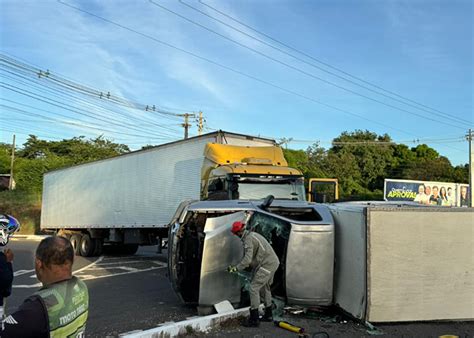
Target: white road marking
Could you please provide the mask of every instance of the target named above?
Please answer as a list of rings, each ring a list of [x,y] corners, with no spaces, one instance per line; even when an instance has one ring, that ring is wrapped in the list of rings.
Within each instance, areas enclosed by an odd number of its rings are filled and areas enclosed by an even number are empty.
[[[132,257],[134,256],[122,257],[105,257],[103,261],[105,262],[114,261],[127,261],[134,260],[132,261],[139,260],[146,260],[150,258],[156,258],[156,255],[139,255],[141,256]]]
[[[96,276],[91,276],[89,275],[85,277],[89,277],[91,278],[86,278],[82,276],[80,276],[81,280],[85,280],[83,281],[98,279],[123,275],[136,273],[149,271],[153,270],[160,269],[164,268],[166,266],[162,266],[158,267],[154,267],[140,270],[136,271],[131,271],[116,273],[106,275]]]
[[[103,257],[104,256],[100,256],[97,260],[75,271],[73,271],[73,274],[75,274],[79,273],[84,270],[89,268],[101,261],[102,261]],[[42,286],[42,283],[34,283],[36,284],[26,285],[12,285],[12,288],[37,288]],[[35,270],[18,270],[21,271],[26,271],[31,272]],[[31,275],[30,278],[35,278],[36,280],[36,275]]]
[[[103,267],[115,265],[132,264],[140,264],[145,262],[154,263],[159,265],[165,263],[158,261],[151,261],[145,260],[147,261],[142,260],[138,260],[139,261],[116,262],[109,263],[105,262],[98,264],[97,263],[97,267]]]
[[[42,283],[35,283],[37,284],[27,285],[14,285],[11,287],[16,288],[37,288],[42,286]]]
[[[13,275],[16,277],[17,276],[19,276],[25,274],[30,273],[36,270],[32,269],[30,270],[21,270],[15,271]]]
[[[142,270],[140,270],[135,268],[129,267],[121,266],[116,268],[119,269],[132,272],[138,272]]]
[[[72,274],[76,274],[82,271],[87,269],[92,266],[97,264],[103,260],[104,256],[100,256],[97,260],[87,265],[82,268],[72,272],[74,273]]]
[[[100,256],[97,260],[77,270],[73,271],[73,274],[86,281],[123,275],[144,272],[168,267],[166,263],[159,261],[143,259],[145,257],[128,258],[125,262],[123,258],[121,262],[112,262],[116,259],[104,259],[104,256]],[[124,265],[134,264],[138,263],[151,263],[156,266],[143,269],[136,268]],[[42,286],[41,282],[30,285],[13,285],[13,288],[37,288]],[[126,271],[105,274],[100,276],[100,272],[108,272],[113,269],[114,270],[124,270]],[[17,270],[18,275],[29,273],[35,270]],[[90,273],[92,271],[97,271],[99,275],[94,275]],[[36,275],[32,275],[31,278],[36,278]]]

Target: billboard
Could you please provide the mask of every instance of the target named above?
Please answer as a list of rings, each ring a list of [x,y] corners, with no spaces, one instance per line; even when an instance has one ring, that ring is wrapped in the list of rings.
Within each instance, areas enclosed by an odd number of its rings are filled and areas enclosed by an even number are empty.
[[[449,206],[468,207],[470,190],[468,184],[451,183],[447,182],[425,181],[407,180],[389,179],[385,179],[384,190],[384,199],[387,201],[411,201],[426,205]]]

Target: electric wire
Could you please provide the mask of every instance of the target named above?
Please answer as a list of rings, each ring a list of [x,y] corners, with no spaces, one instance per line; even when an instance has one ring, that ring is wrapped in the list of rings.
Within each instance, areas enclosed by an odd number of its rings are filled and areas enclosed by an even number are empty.
[[[128,136],[141,137],[144,135],[139,134],[135,134],[127,133],[111,130],[104,128],[99,128],[88,125],[83,124],[69,121],[65,121],[39,114],[30,112],[10,106],[6,105],[0,104],[0,107],[12,111],[19,113],[23,115],[43,118],[51,121],[63,124],[75,126],[86,129],[90,129],[124,135]],[[153,137],[153,139],[167,139],[169,138],[163,137]]]
[[[472,122],[458,117],[452,114],[444,112],[403,96],[393,91],[384,88],[378,85],[363,79],[328,63],[320,60],[311,55],[291,46],[286,43],[271,36],[251,26],[208,4],[201,0],[197,0],[203,5],[216,12],[241,25],[267,38],[272,41],[312,60],[329,68],[339,72],[356,80],[388,93],[394,96],[412,103],[443,115],[472,124]],[[216,18],[211,16],[208,14],[197,9],[195,9],[205,15],[210,17],[235,30],[273,48],[278,48],[240,30],[233,26],[227,24]],[[311,63],[311,65],[328,73],[328,71]],[[193,9],[194,7],[179,0],[182,3]],[[303,59],[290,55],[301,61],[306,63]],[[285,52],[279,48],[277,49],[285,54]],[[353,83],[352,81],[345,79],[347,81]],[[336,76],[333,72],[329,73]],[[382,93],[378,92],[378,94],[383,95]],[[429,112],[423,108],[422,110]],[[368,88],[364,86],[362,87],[368,89]]]
[[[297,60],[322,71],[343,80],[352,84],[360,87],[377,94],[414,108],[451,120],[459,120],[455,122],[469,123],[473,123],[472,122],[453,116],[446,117],[445,114],[441,114],[434,111],[426,109],[393,97],[373,89],[349,79],[336,73],[327,70],[311,62],[309,62],[299,57],[280,48],[268,43],[265,41],[247,33],[195,7],[187,3],[182,0],[179,0],[180,3],[197,12],[209,18],[246,36],[267,46],[280,52]]]
[[[132,129],[136,131],[143,132],[141,129],[130,126],[126,126],[116,120],[110,119],[105,119],[82,112],[83,110],[55,100],[48,98],[41,97],[42,96],[30,91],[7,84],[3,82],[0,82],[0,86],[6,89],[42,102],[61,108],[72,112],[78,114],[94,119],[121,127],[125,127],[129,129]],[[35,97],[34,95],[39,96],[39,97]],[[48,100],[51,101],[53,102],[48,102]]]
[[[30,133],[24,132],[26,133],[20,132],[19,132],[16,130],[14,130],[3,128],[0,127],[0,130],[7,132],[9,132],[13,134],[26,135],[31,135],[31,131]],[[59,140],[63,140],[63,138],[55,137],[56,136],[38,135],[34,135],[36,136],[46,138]]]
[[[71,90],[77,91],[83,94],[94,98],[107,99],[108,101],[116,103],[129,108],[148,111],[152,111],[165,116],[178,116],[174,113],[165,111],[154,105],[145,105],[111,94],[110,91],[103,91],[74,82],[49,72],[49,70],[45,71],[33,67],[25,63],[21,62],[3,54],[0,54],[0,61],[15,67],[23,69],[32,73],[39,78],[43,78],[55,82],[55,83]]]
[[[3,78],[7,78],[30,88],[32,87],[36,90],[42,92],[47,92],[56,97],[63,98],[66,96],[67,99],[73,98],[75,101],[82,102],[82,104],[89,105],[95,109],[99,109],[103,111],[107,111],[111,112],[115,115],[119,115],[128,119],[126,122],[128,124],[126,127],[130,126],[130,120],[135,121],[141,121],[154,126],[167,130],[178,133],[178,131],[176,130],[161,124],[158,124],[152,121],[143,120],[129,114],[125,114],[121,112],[92,103],[87,100],[82,99],[67,92],[63,93],[60,91],[56,91],[60,93],[60,94],[54,92],[53,93],[54,89],[50,90],[43,88],[37,88],[34,84],[38,85],[42,87],[42,84],[38,84],[34,82],[30,83],[26,83],[17,79],[8,76],[2,75]],[[0,69],[0,71],[5,72],[11,73],[18,77],[20,77],[29,81],[30,79],[22,76],[18,74],[15,74],[4,69]],[[149,131],[147,132],[155,133],[155,131]]]
[[[159,136],[153,133],[152,136],[140,134],[132,134],[104,128],[101,125],[100,128],[89,126],[80,123],[90,123],[82,120],[73,119],[72,122],[70,116],[46,110],[17,102],[9,99],[1,98],[0,100],[12,103],[28,108],[54,115],[62,117],[68,120],[68,122],[62,122],[67,124],[85,127],[98,130],[105,131],[112,133],[114,133],[132,136],[136,136],[145,138],[150,139],[148,138],[157,139],[176,139],[175,137]],[[27,112],[30,114],[36,114],[33,116],[40,116],[58,121],[62,121],[49,117],[48,117],[35,113]],[[11,107],[11,110],[16,110],[16,112],[21,112],[19,111],[28,112],[19,108],[15,107]],[[8,105],[4,107],[9,107]],[[5,105],[0,105],[1,106]]]
[[[21,72],[20,73],[27,76],[28,74],[24,71],[20,71],[13,67],[13,66],[6,65],[2,65],[0,66],[8,67],[12,70],[15,70],[15,72]],[[165,118],[176,120],[177,120],[177,117],[173,117],[166,114],[162,115],[159,115]],[[57,90],[63,92],[65,91],[62,91],[58,88],[55,87],[54,90]],[[99,99],[99,102],[104,103],[104,101]],[[156,113],[154,111],[148,110],[152,113]],[[173,129],[172,129],[173,132],[179,132]],[[42,77],[42,79],[47,79],[47,77]],[[21,75],[18,75],[15,73],[15,75],[19,76]],[[34,81],[38,82],[37,80]],[[97,99],[96,97],[93,98]],[[49,86],[48,86],[48,87],[52,88]],[[159,126],[156,124],[155,124],[155,125]],[[5,71],[7,71],[6,69]],[[41,84],[43,84],[42,82]],[[89,100],[88,102],[90,102]]]
[[[40,84],[34,83],[27,83],[18,79],[3,75],[2,77],[12,80],[16,83],[24,85],[28,88],[33,89],[43,94],[47,93],[59,98],[73,99],[75,102],[79,103],[86,108],[92,107],[94,109],[99,109],[105,112],[111,112],[116,115],[120,115],[128,119],[127,123],[129,123],[130,119],[145,122],[149,124],[154,124],[154,122],[143,120],[130,115],[115,111],[110,109],[93,103],[75,96],[68,93],[62,93],[53,89],[51,90],[45,88]],[[166,127],[163,125],[156,125],[160,127]],[[1,72],[6,70],[0,69]],[[22,76],[14,75],[23,78]]]
[[[390,108],[422,118],[428,120],[464,130],[466,129],[463,127],[445,122],[396,106],[358,92],[322,78],[314,74],[292,65],[260,51],[245,44],[237,41],[218,32],[206,26],[195,21],[151,0],[148,0],[151,4],[164,10],[182,19],[214,34],[241,47],[249,50],[265,58],[297,72],[312,78],[350,93],[372,101]],[[460,123],[462,122],[455,121],[454,122]]]
[[[369,122],[375,124],[412,136],[414,135],[403,130],[399,129],[365,117],[347,110],[325,103],[316,99],[297,92],[257,77],[238,70],[197,54],[171,44],[139,31],[93,13],[66,3],[60,0],[56,1],[64,6],[69,7],[75,10],[86,14],[100,20],[134,33],[150,40],[194,57],[234,73],[248,78],[260,83],[264,84],[282,91],[326,107],[358,118]]]

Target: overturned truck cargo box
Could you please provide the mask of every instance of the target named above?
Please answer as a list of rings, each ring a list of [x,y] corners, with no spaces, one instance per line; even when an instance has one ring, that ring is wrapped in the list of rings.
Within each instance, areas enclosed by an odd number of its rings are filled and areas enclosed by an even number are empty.
[[[372,322],[390,322],[444,320],[474,320],[474,209],[456,208],[422,207],[382,202],[380,203],[357,202],[336,204],[329,207],[335,221],[336,244],[335,289],[335,303],[347,312],[360,319]]]

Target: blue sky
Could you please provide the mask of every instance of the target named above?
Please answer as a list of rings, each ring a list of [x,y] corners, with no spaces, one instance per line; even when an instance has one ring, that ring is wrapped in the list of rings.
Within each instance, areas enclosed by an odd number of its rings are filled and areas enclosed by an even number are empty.
[[[316,141],[328,149],[331,140],[342,132],[365,129],[381,134],[388,133],[394,141],[414,146],[422,142],[432,146],[456,164],[468,162],[468,146],[463,136],[473,124],[473,1],[291,1],[225,1],[197,0],[169,1],[152,0],[158,4],[209,29],[198,26],[146,0],[128,1],[63,1],[71,6],[105,18],[135,31],[122,28],[55,1],[0,0],[1,53],[74,81],[139,103],[155,105],[174,113],[203,111],[209,130],[217,129],[276,138],[292,138],[288,148],[303,149]],[[156,144],[182,137],[181,119],[114,105],[95,99],[82,100],[55,95],[40,79],[19,79],[13,74],[1,71],[2,82],[47,98],[56,100],[101,117],[100,121],[39,101],[0,87],[1,107],[0,142],[11,142],[13,132],[21,145],[29,133],[53,139],[82,135],[93,137],[101,134],[136,149],[145,144]],[[371,83],[398,95],[393,100],[369,90],[382,91]],[[306,57],[271,40],[268,36],[305,53]],[[263,36],[232,20],[229,16],[268,35]],[[194,122],[189,134],[197,135],[197,128]],[[30,113],[52,117],[57,120],[48,120]],[[364,80],[370,84],[351,78],[348,74]],[[264,44],[248,36],[253,36],[268,43]],[[220,22],[249,34],[245,35]],[[195,7],[200,13],[184,4]]]

